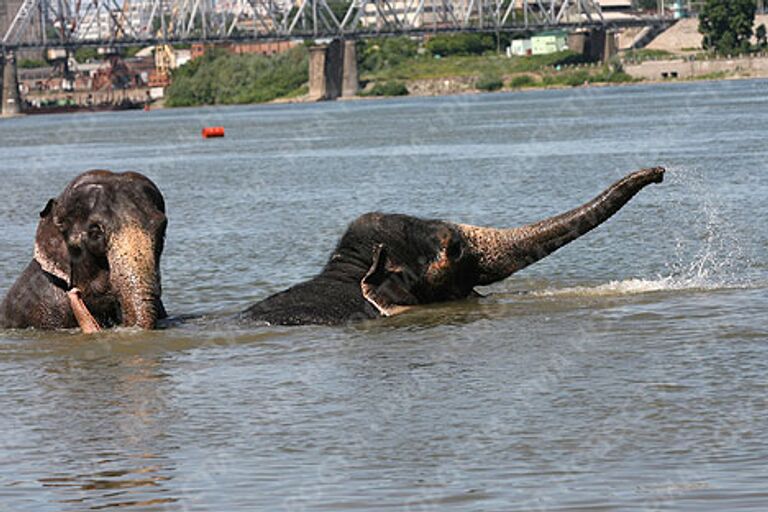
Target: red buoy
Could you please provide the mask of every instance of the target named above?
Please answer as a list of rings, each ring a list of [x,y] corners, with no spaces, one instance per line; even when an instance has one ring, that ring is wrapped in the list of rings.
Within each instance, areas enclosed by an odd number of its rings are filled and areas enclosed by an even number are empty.
[[[213,127],[206,127],[202,129],[202,138],[210,138],[225,137],[225,131],[224,127],[220,126]]]

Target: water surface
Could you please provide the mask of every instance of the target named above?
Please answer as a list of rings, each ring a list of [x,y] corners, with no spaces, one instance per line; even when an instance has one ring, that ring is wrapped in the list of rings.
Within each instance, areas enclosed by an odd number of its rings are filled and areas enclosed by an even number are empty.
[[[768,356],[767,181],[768,81],[752,81],[582,89],[436,98],[32,117],[0,122],[1,227],[0,293],[4,294],[31,256],[37,212],[78,173],[90,168],[141,171],[154,179],[166,196],[170,223],[163,268],[166,307],[173,314],[203,314],[202,319],[162,332],[111,331],[92,338],[69,332],[0,331],[0,509],[12,511],[156,510],[570,510],[765,510],[768,505]],[[670,168],[664,185],[648,187],[606,224],[548,258],[483,292],[486,298],[428,307],[401,317],[345,327],[245,328],[226,321],[225,316],[318,272],[347,224],[362,212],[378,210],[497,226],[516,226],[577,206],[629,171],[655,164]],[[225,139],[202,140],[201,127],[224,124]]]

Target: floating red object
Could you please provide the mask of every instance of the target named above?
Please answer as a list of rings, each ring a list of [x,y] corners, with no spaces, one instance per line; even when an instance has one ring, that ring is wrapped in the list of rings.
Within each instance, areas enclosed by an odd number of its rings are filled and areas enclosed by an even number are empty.
[[[210,138],[225,137],[225,131],[224,127],[220,126],[214,127],[206,127],[202,129],[202,138]]]

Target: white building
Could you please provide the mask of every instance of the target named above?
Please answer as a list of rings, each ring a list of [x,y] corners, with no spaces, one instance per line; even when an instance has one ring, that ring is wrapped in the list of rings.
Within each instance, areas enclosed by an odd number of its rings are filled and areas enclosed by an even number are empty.
[[[511,41],[511,44],[507,51],[508,56],[516,55],[517,56],[526,56],[532,54],[532,43],[531,39],[515,39]]]
[[[152,0],[135,0],[131,2],[124,2],[121,9],[107,8],[106,3],[102,4],[97,8],[88,10],[83,17],[80,23],[75,29],[75,37],[80,40],[95,40],[108,39],[115,33],[131,36],[136,36],[151,31],[151,17],[153,4]]]
[[[381,28],[388,26],[404,25],[416,28],[446,25],[452,23],[454,18],[461,18],[461,4],[466,0],[424,0],[423,5],[419,10],[419,2],[408,0],[393,0],[385,3],[374,0],[373,2],[366,3],[361,21],[363,26]]]

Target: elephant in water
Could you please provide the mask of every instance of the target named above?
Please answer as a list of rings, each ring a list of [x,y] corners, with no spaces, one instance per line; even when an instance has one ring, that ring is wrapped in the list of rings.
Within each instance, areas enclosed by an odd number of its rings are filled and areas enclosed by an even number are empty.
[[[499,229],[421,219],[397,214],[367,213],[353,222],[342,237],[326,266],[317,276],[255,304],[241,314],[244,320],[280,325],[323,324],[330,325],[394,315],[416,305],[466,298],[474,293],[474,286],[493,284],[539,260],[591,230],[608,219],[646,185],[663,182],[664,168],[651,168],[635,172],[615,183],[591,201],[568,212],[525,226],[509,229]]]
[[[156,327],[157,320],[166,316],[161,297],[161,278],[159,268],[167,224],[164,199],[156,185],[145,176],[134,172],[118,173],[95,169],[82,174],[74,179],[56,199],[51,199],[40,214],[33,259],[9,291],[0,307],[0,327],[52,329],[82,327],[85,332],[92,332],[104,327],[120,325],[151,329]]]

